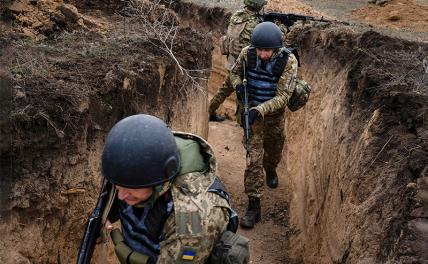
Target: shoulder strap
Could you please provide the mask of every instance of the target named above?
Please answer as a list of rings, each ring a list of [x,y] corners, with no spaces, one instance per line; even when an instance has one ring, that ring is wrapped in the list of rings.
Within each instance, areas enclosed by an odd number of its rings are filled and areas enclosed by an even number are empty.
[[[254,69],[256,67],[257,63],[257,57],[256,48],[251,46],[250,46],[247,53],[247,68],[250,69]]]
[[[289,49],[283,49],[278,55],[278,56],[274,65],[273,64],[272,72],[274,76],[280,77],[282,74],[288,62],[288,58],[291,52]]]

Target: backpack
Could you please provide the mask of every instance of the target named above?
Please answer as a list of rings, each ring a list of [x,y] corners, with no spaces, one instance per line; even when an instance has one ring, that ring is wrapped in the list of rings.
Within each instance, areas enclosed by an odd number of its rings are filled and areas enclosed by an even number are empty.
[[[288,107],[292,112],[296,111],[304,106],[307,102],[308,101],[311,90],[311,88],[307,82],[303,80],[297,78],[296,82],[296,86],[291,97],[290,98],[288,103]]]
[[[205,264],[245,264],[249,263],[250,252],[249,251],[249,240],[245,237],[230,231],[225,231],[222,235],[220,239],[215,244],[209,259]]]

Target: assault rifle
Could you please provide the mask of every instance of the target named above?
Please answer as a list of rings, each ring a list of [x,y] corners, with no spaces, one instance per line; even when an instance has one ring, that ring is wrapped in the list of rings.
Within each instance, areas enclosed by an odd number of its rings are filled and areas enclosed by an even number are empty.
[[[77,264],[89,264],[92,257],[96,242],[97,239],[100,235],[103,223],[103,219],[107,217],[105,213],[106,208],[109,207],[108,205],[110,198],[110,194],[115,192],[108,192],[111,190],[112,186],[104,177],[98,199],[96,205],[91,214],[86,224],[84,235],[82,239],[78,254]]]
[[[244,79],[243,80],[244,92],[243,105],[244,125],[244,131],[246,147],[246,157],[247,165],[249,162],[249,157],[250,159],[249,152],[249,147],[250,133],[249,114],[249,104],[247,88],[247,82],[245,68],[245,62],[243,62]]]
[[[278,21],[285,25],[288,28],[294,25],[295,22],[300,21],[308,21],[329,22],[334,22],[330,20],[325,20],[322,16],[320,20],[314,17],[290,13],[285,14],[281,13],[274,12],[270,12],[263,15],[263,20],[266,21],[273,22]]]

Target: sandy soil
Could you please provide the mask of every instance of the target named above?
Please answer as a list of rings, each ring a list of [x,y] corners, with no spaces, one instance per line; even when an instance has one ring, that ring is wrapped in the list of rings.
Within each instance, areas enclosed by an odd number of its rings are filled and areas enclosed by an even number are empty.
[[[420,4],[413,0],[395,0],[384,6],[371,5],[354,10],[351,13],[353,18],[368,24],[374,26],[396,30],[405,30],[413,32],[428,32],[428,3]]]
[[[283,182],[285,179],[285,168],[279,166],[278,171],[280,184],[278,188],[274,190],[265,187],[265,199],[262,199],[262,220],[253,230],[239,229],[239,233],[249,238],[251,242],[251,263],[257,264],[260,263],[290,263],[285,249],[289,249],[288,238],[290,231],[287,223],[288,219],[287,196],[288,192],[285,188]],[[242,144],[242,128],[233,121],[226,121],[221,123],[210,122],[208,142],[213,146],[219,165],[219,175],[232,195],[233,205],[240,216],[245,214],[247,203],[247,198],[244,193],[244,189],[243,184],[244,180],[245,160],[245,151]]]

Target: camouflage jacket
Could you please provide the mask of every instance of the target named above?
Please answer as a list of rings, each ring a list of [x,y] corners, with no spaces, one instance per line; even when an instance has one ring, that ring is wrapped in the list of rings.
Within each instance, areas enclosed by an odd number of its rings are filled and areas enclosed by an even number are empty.
[[[242,49],[246,46],[250,44],[251,35],[253,30],[259,23],[263,22],[262,15],[257,12],[244,7],[244,8],[237,11],[231,16],[226,35],[221,41],[225,43],[219,44],[228,51],[224,54],[228,54],[226,68],[231,69]],[[293,37],[288,35],[288,29],[284,25],[280,23],[276,23],[280,28],[284,35],[284,44],[286,47],[290,47],[293,41]]]
[[[231,16],[229,25],[227,31],[229,54],[231,56],[236,59],[243,47],[249,45],[252,32],[256,25],[263,21],[262,20],[261,16],[256,12],[249,9],[245,7],[246,8],[241,9],[236,12]]]
[[[194,171],[194,159],[186,161],[184,157],[189,150],[184,147],[179,147],[181,160],[182,170],[181,175],[174,179],[170,188],[174,203],[174,211],[167,219],[163,229],[163,234],[165,238],[160,244],[160,252],[157,263],[205,263],[211,252],[215,242],[226,229],[231,213],[231,209],[227,200],[216,193],[211,191],[212,186],[218,181],[216,175],[217,163],[212,149],[206,141],[194,135],[186,133],[176,132],[173,134],[178,138],[186,139],[190,142],[197,142],[200,148],[199,153],[201,159],[199,163],[203,162],[207,167],[202,171]],[[203,158],[200,153],[205,153]]]
[[[155,199],[135,206],[125,205],[124,210],[130,214],[123,214],[122,206],[114,206],[108,220],[114,222],[120,218],[122,225],[122,231],[128,219],[137,219],[130,228],[137,239],[128,239],[125,233],[121,234],[118,240],[113,239],[115,243],[115,251],[120,263],[144,264],[148,258],[150,263],[200,263],[205,263],[212,251],[214,244],[221,236],[224,231],[229,230],[229,220],[236,217],[236,213],[230,208],[228,195],[220,181],[216,176],[217,163],[212,149],[206,141],[194,135],[180,132],[174,132],[176,141],[180,154],[180,174],[173,181],[164,183],[159,189]],[[116,204],[124,204],[124,202],[116,199]],[[130,252],[133,260],[129,262]],[[138,210],[144,213],[138,214]]]
[[[260,112],[262,116],[276,113],[284,110],[287,106],[290,98],[294,90],[295,86],[295,81],[297,76],[297,72],[298,64],[296,57],[292,54],[290,54],[287,63],[283,72],[278,82],[277,87],[276,95],[272,99],[265,102],[257,106],[252,108]],[[230,78],[232,83],[233,87],[235,87],[243,82],[242,76],[244,76],[244,64],[247,65],[247,54],[249,46],[246,46],[241,52],[231,70]],[[278,51],[274,52],[272,59],[276,57],[283,48]]]

